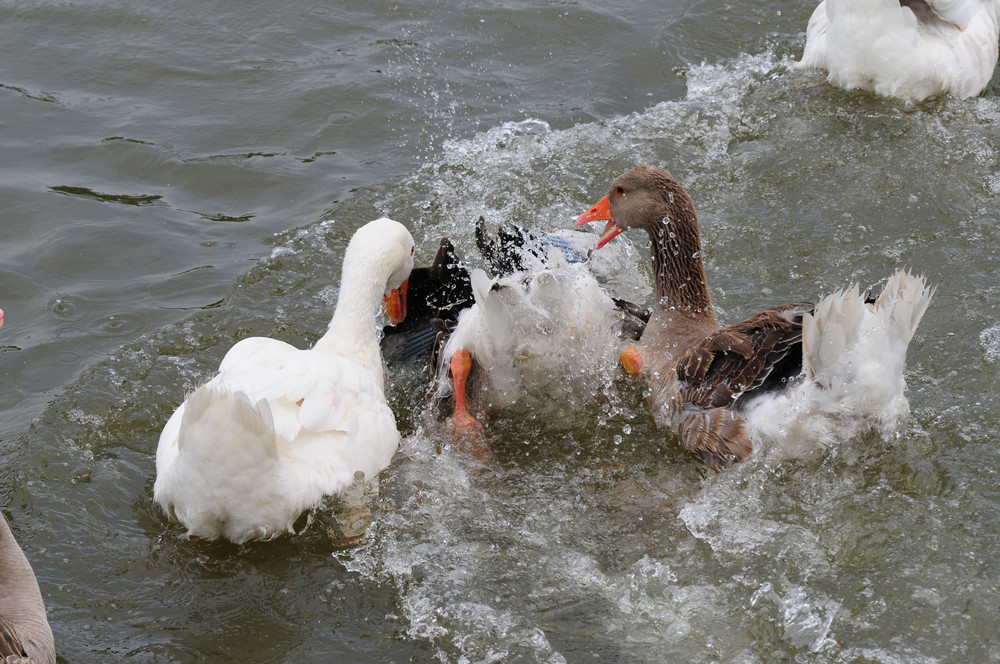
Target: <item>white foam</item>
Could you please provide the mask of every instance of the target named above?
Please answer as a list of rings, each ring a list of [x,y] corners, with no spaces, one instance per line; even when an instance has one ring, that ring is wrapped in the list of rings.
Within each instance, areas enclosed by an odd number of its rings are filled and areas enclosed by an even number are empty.
[[[765,601],[773,603],[780,613],[785,637],[793,646],[807,649],[814,653],[835,644],[828,636],[831,625],[840,607],[839,603],[830,599],[821,593],[809,590],[805,587],[784,581],[780,584],[785,587],[777,590],[771,582],[765,582],[757,589],[751,598],[750,605],[755,607]]]
[[[987,363],[994,364],[1000,363],[1000,324],[985,329],[980,333],[979,340],[984,350],[984,358]]]

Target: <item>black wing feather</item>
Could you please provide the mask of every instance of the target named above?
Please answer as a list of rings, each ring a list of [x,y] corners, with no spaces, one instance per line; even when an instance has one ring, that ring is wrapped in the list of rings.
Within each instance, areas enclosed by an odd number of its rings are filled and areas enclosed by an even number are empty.
[[[431,353],[437,330],[432,322],[437,319],[453,325],[461,311],[474,303],[471,279],[467,270],[458,257],[452,244],[448,238],[442,238],[431,266],[415,268],[411,271],[407,296],[407,317],[398,325],[385,327],[383,331],[382,350],[385,360],[390,363],[403,361]]]

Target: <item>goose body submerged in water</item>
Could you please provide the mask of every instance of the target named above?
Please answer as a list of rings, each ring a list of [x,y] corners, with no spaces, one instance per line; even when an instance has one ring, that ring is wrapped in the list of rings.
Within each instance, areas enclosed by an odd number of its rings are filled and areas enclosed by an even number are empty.
[[[188,534],[209,539],[221,536],[238,543],[252,539],[268,539],[289,531],[300,514],[352,484],[358,471],[369,481],[388,465],[401,439],[384,395],[384,378],[375,320],[384,299],[391,322],[405,318],[405,283],[413,264],[414,240],[400,223],[384,218],[364,224],[353,236],[345,253],[338,304],[326,333],[307,351],[278,340],[256,336],[239,341],[223,358],[217,376],[193,392],[166,423],[157,448],[154,499],[188,528]]]
[[[0,512],[0,662],[20,662],[38,664],[54,664],[56,659],[53,635],[48,622],[42,596],[33,570],[14,536],[4,515]],[[3,328],[3,311],[0,309],[0,328]]]
[[[852,437],[870,427],[888,434],[908,411],[903,373],[907,347],[933,295],[923,279],[901,270],[891,276],[880,295],[871,302],[855,286],[823,298],[818,304],[798,303],[774,307],[727,328],[719,325],[706,284],[698,224],[692,201],[679,182],[663,169],[637,166],[615,180],[605,198],[577,219],[577,225],[599,220],[608,221],[598,248],[626,229],[641,228],[649,235],[656,289],[652,315],[640,339],[639,354],[650,385],[649,405],[658,424],[674,430],[682,445],[717,470],[748,457],[756,444],[767,442],[793,455]]]
[[[991,81],[998,58],[998,35],[1000,31],[1000,0],[822,0],[814,11],[808,24],[804,52],[799,66],[827,70],[830,84],[846,89],[861,89],[914,102],[939,94],[950,94],[962,98],[978,95]]]
[[[573,412],[569,406],[578,394],[591,393],[615,363],[622,337],[645,325],[642,309],[608,295],[593,272],[588,249],[581,254],[576,245],[586,241],[586,233],[537,234],[509,224],[500,226],[495,239],[488,232],[482,218],[476,228],[476,242],[494,275],[477,268],[469,271],[473,301],[458,317],[453,329],[439,337],[433,368],[435,376],[432,397],[438,401],[454,393],[456,405],[451,422],[463,434],[479,429],[479,424],[467,409],[466,397],[482,410],[529,402],[534,414],[553,419]]]
[[[34,572],[14,537],[4,516],[0,513],[0,662],[20,662],[38,664],[55,664],[56,659],[53,635],[47,619],[42,597]]]

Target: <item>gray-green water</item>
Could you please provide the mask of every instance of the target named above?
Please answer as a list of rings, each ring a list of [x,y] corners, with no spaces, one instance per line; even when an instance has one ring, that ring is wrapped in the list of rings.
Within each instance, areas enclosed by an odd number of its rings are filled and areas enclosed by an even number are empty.
[[[9,3],[0,6],[0,189],[0,306],[6,313],[0,336],[0,502],[39,577],[61,656],[67,662],[132,661],[984,662],[1000,660],[1000,402],[1000,229],[1000,88],[968,101],[938,100],[916,108],[828,88],[818,75],[793,71],[813,2],[636,2],[621,10],[596,3],[273,5],[269,3],[170,3],[147,7],[101,0],[87,4]],[[700,212],[711,290],[724,320],[734,321],[773,304],[812,298],[852,282],[871,287],[902,265],[926,274],[938,291],[907,356],[911,417],[895,439],[862,438],[809,461],[770,462],[761,455],[721,475],[708,475],[649,421],[636,387],[622,380],[568,406],[574,423],[539,421],[519,410],[489,418],[499,466],[481,473],[448,447],[441,423],[424,415],[422,366],[406,366],[389,373],[391,399],[406,440],[383,482],[375,520],[361,545],[337,550],[317,526],[299,536],[245,546],[187,541],[150,501],[158,430],[187,391],[209,376],[234,340],[256,333],[308,345],[322,332],[336,298],[342,252],[354,228],[384,213],[412,228],[424,263],[443,233],[472,257],[471,222],[480,214],[546,229],[567,228],[619,172],[642,160],[669,168],[688,187]],[[640,237],[629,237],[640,275],[647,259]],[[648,281],[628,283],[637,300],[648,296]]]

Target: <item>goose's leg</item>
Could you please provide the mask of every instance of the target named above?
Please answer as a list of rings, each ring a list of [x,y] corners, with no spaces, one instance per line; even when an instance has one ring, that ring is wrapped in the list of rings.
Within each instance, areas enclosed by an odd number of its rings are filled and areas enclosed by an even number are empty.
[[[486,462],[492,460],[493,456],[483,437],[483,428],[476,418],[468,412],[466,405],[466,383],[472,367],[472,358],[469,352],[464,349],[459,349],[453,355],[450,364],[454,385],[455,408],[451,420],[455,440],[461,450],[471,454],[481,461]]]

